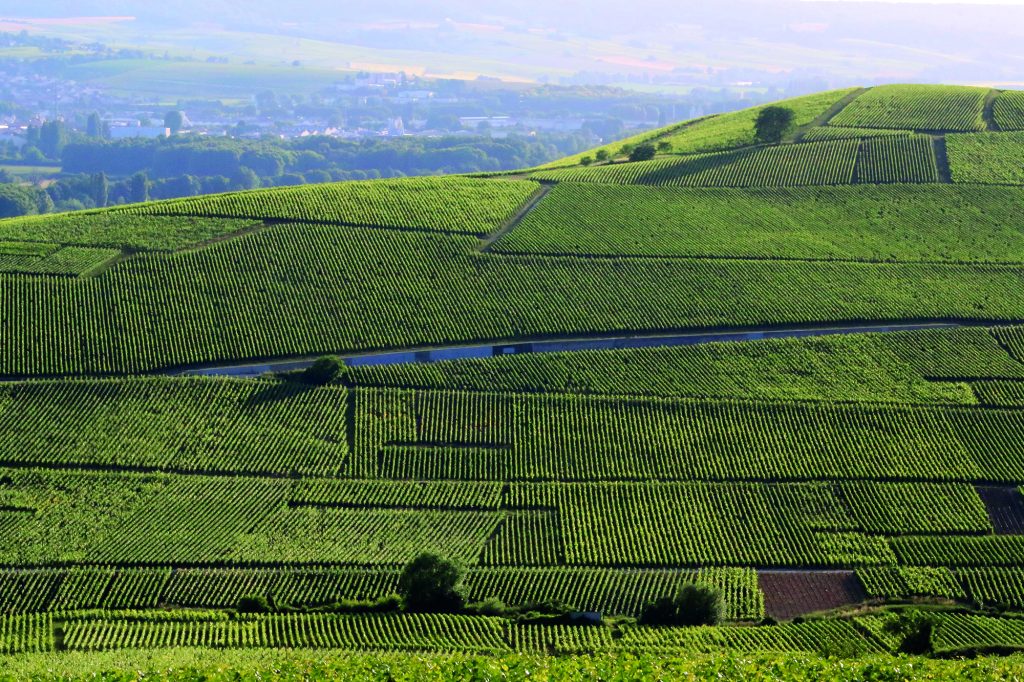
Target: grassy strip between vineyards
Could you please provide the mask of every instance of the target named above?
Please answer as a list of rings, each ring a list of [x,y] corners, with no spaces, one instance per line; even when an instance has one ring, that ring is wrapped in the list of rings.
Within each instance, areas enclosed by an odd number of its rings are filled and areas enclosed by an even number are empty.
[[[1024,185],[1024,132],[1009,132],[1007,133],[985,133],[966,135],[950,135],[946,137],[949,162],[953,181],[959,183],[1003,185]]]
[[[212,216],[269,220],[293,220],[481,234],[492,231],[511,218],[537,188],[535,183],[524,181],[489,180],[454,177],[427,177],[396,180],[347,182],[207,196],[130,206],[122,210],[135,215],[190,216]]]
[[[704,189],[577,184],[560,184],[514,229],[490,247],[493,252],[575,255],[715,258],[800,259],[884,261],[989,262],[1024,262],[1024,235],[1016,226],[1017,209],[1024,198],[1024,191],[1014,188],[899,185],[813,188],[744,189],[712,188]]]
[[[832,119],[831,124],[846,127],[900,129],[940,131],[967,131],[984,130],[983,109],[988,89],[956,86],[920,85],[890,85],[875,87],[861,95],[848,105]]]

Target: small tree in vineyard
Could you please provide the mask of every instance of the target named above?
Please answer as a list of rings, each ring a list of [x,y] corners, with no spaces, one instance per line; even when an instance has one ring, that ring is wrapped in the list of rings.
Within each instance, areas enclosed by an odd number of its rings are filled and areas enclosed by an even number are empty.
[[[755,124],[756,140],[763,143],[777,143],[793,130],[795,123],[795,113],[790,109],[778,106],[770,106],[761,110],[757,117]]]
[[[398,589],[407,611],[418,612],[451,612],[460,611],[466,602],[460,591],[462,572],[457,565],[439,556],[429,553],[422,553],[405,566],[399,579]]]
[[[718,624],[723,619],[724,606],[721,593],[717,588],[706,585],[687,584],[682,586],[674,597],[661,597],[647,606],[641,614],[640,623],[650,625],[675,625],[690,626]]]
[[[302,382],[310,385],[319,386],[326,385],[341,375],[344,370],[344,364],[342,360],[335,356],[325,356],[318,359],[301,373],[300,378]]]
[[[630,162],[647,161],[654,159],[657,151],[654,145],[650,144],[641,144],[632,149],[629,155]]]

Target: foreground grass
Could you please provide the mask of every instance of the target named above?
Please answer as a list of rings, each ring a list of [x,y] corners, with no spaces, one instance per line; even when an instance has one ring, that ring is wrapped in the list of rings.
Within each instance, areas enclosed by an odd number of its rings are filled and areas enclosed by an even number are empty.
[[[456,654],[432,655],[392,653],[360,654],[334,650],[272,650],[228,651],[183,649],[166,651],[133,650],[111,653],[32,655],[0,658],[0,680],[40,679],[165,680],[261,680],[265,679],[431,681],[488,680],[714,680],[718,681],[815,680],[1013,680],[1024,676],[1024,658],[1018,656],[964,660],[935,660],[907,657],[876,656],[854,659],[823,658],[803,655],[674,658],[619,656],[541,657],[515,655],[495,658]]]

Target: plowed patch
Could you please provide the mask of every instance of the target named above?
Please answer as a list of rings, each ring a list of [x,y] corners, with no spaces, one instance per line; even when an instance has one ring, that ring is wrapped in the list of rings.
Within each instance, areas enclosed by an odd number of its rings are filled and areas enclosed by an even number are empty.
[[[1017,535],[1024,534],[1024,498],[1016,488],[1010,487],[994,487],[980,486],[976,489],[987,509],[990,519],[997,534],[1010,535]]]
[[[759,584],[764,594],[767,614],[776,619],[788,619],[811,613],[859,603],[865,600],[867,595],[852,571],[761,571],[759,575]]]

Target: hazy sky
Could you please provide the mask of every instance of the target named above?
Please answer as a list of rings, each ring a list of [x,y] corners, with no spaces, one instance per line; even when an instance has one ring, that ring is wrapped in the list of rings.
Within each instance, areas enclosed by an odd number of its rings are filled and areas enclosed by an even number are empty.
[[[1009,5],[1024,6],[1024,0],[803,0],[807,2],[848,2],[852,1],[871,2],[888,2],[904,4],[912,3],[917,4],[959,4],[982,5]]]

